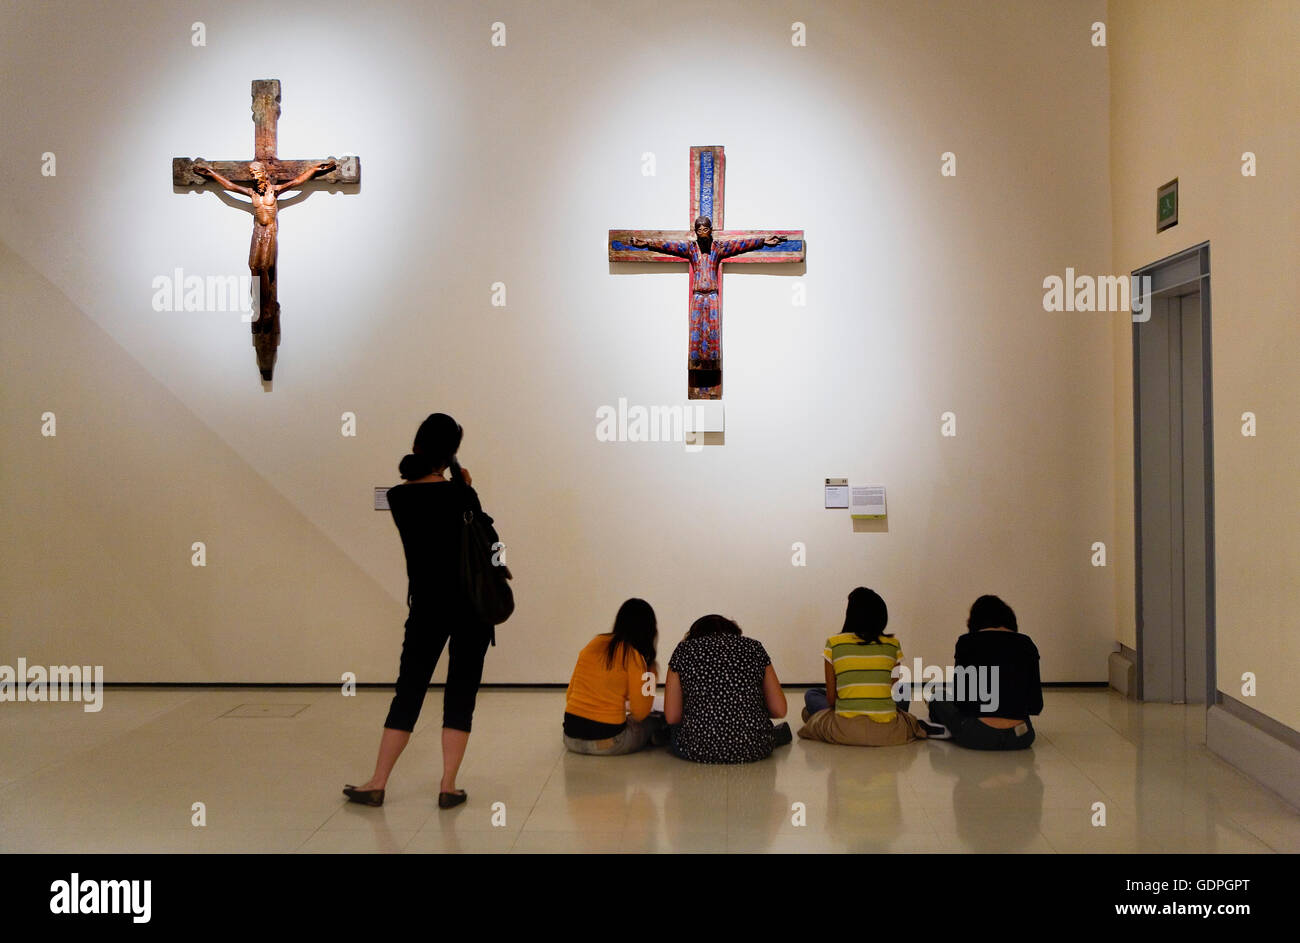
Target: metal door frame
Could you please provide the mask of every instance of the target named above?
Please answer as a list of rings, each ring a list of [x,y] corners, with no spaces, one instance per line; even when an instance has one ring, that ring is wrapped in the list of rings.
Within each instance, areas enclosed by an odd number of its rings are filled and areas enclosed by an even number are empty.
[[[1207,241],[1132,271],[1132,275],[1151,277],[1151,295],[1170,294],[1176,289],[1195,286],[1200,291],[1201,303],[1205,506],[1206,564],[1205,580],[1206,600],[1206,651],[1205,706],[1207,710],[1217,702],[1215,556],[1213,444],[1211,312],[1209,241]],[[1142,701],[1145,697],[1143,663],[1144,648],[1142,583],[1140,379],[1139,322],[1132,324],[1134,454],[1135,612],[1137,652],[1136,666],[1137,698]]]

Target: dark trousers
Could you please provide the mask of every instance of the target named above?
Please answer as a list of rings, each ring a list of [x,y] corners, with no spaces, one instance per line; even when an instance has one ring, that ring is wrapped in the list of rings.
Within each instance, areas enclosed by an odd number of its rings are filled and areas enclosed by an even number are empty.
[[[384,727],[411,732],[417,720],[435,668],[443,650],[449,643],[450,660],[443,705],[443,727],[469,732],[483,669],[485,655],[491,638],[491,628],[462,610],[446,611],[421,606],[418,602],[413,605],[407,621],[395,694]]]
[[[953,742],[967,748],[981,750],[1017,750],[1029,748],[1036,737],[1031,721],[1026,718],[1024,732],[1018,734],[1015,728],[1003,729],[992,727],[979,720],[977,716],[964,714],[956,704],[950,701],[936,699],[929,702],[929,715],[932,722],[947,727],[952,735]]]

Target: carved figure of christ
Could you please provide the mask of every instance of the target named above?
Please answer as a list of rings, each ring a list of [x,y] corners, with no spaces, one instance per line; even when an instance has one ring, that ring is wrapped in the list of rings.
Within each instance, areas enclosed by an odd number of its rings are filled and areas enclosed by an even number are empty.
[[[738,262],[803,262],[805,255],[803,232],[786,230],[722,232],[725,157],[723,147],[692,147],[691,152],[691,194],[692,232],[634,231],[610,231],[610,261],[687,261],[689,269],[688,399],[720,399],[722,394],[721,317],[721,265],[726,259]]]
[[[258,278],[258,310],[251,325],[259,370],[268,390],[280,339],[280,308],[277,297],[277,275],[279,195],[287,190],[296,189],[313,179],[332,184],[359,184],[360,162],[358,157],[318,160],[283,160],[277,157],[278,120],[280,113],[280,84],[278,80],[254,80],[252,84],[252,115],[255,127],[255,155],[252,161],[205,161],[201,159],[173,158],[173,187],[180,188],[202,186],[209,180],[227,190],[249,197],[253,217],[253,231],[249,255],[249,271]]]
[[[720,268],[723,260],[766,246],[777,246],[783,239],[775,235],[721,240],[714,240],[712,233],[712,222],[707,216],[695,219],[695,239],[679,240],[647,239],[633,235],[631,244],[688,260],[690,276],[690,305],[688,398],[718,398],[721,393]]]
[[[252,205],[254,225],[249,257],[250,272],[255,275],[268,275],[274,285],[278,229],[278,194],[286,190],[296,189],[314,177],[334,169],[337,162],[332,159],[316,164],[284,183],[276,184],[271,182],[265,167],[260,161],[249,162],[249,171],[254,179],[254,187],[244,187],[229,180],[201,161],[196,161],[193,169],[195,173],[213,180],[226,189],[249,197]]]

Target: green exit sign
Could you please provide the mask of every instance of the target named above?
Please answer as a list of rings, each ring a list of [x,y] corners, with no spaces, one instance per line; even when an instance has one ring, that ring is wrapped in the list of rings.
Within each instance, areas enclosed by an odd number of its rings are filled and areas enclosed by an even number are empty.
[[[1178,220],[1178,179],[1176,178],[1157,189],[1157,232],[1160,232],[1177,224]]]

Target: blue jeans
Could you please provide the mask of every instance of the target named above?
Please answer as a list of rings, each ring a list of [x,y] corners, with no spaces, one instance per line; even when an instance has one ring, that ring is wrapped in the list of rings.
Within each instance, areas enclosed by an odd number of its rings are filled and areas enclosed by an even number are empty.
[[[805,692],[805,705],[810,714],[823,710],[829,709],[826,688],[818,687]],[[897,710],[909,711],[910,701],[906,699],[896,699]]]
[[[1008,729],[991,727],[972,715],[963,714],[954,702],[936,699],[929,702],[929,714],[932,722],[947,727],[952,735],[953,742],[962,747],[979,750],[1015,750],[1028,749],[1035,740],[1035,732],[1031,721],[1027,718],[1020,727]]]
[[[637,721],[629,716],[624,730],[610,739],[598,740],[581,740],[564,735],[562,740],[569,751],[580,754],[604,756],[624,755],[639,751],[650,745],[657,734],[666,727],[661,715],[657,716],[652,714],[643,721]]]

